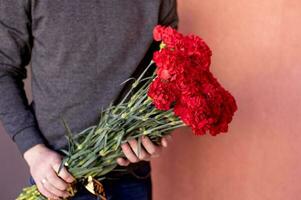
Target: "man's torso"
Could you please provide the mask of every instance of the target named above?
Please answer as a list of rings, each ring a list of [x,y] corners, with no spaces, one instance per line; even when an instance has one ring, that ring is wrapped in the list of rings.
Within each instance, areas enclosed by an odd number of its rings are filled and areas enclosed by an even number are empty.
[[[60,117],[64,117],[71,129],[75,133],[97,123],[101,109],[105,107],[117,97],[122,88],[121,83],[130,77],[144,57],[152,42],[152,29],[158,23],[160,0],[147,1],[143,0],[91,0],[87,1],[77,0],[32,0],[31,6],[33,45],[31,62],[32,70],[32,84],[33,106],[39,127],[49,145],[55,150],[66,146],[65,130]]]

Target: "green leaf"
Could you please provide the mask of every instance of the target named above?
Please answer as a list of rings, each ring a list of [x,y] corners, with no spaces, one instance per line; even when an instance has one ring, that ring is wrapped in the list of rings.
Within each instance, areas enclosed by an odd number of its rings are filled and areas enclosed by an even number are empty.
[[[141,137],[139,137],[138,140],[138,146],[137,151],[138,155],[136,156],[140,157],[141,152],[142,142]]]
[[[69,151],[73,152],[74,150],[75,145],[76,145],[74,140],[73,139],[72,133],[71,130],[66,121],[63,117],[62,115],[61,118],[62,122],[63,120],[63,124],[66,130],[66,133],[68,141]]]

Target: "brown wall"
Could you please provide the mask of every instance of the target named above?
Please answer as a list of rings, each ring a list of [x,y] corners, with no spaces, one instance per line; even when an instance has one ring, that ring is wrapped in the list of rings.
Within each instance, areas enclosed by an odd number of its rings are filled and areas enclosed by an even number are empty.
[[[192,0],[179,0],[180,30],[186,33],[196,33],[202,36],[212,48],[214,54],[212,69],[222,84],[233,93],[238,102],[239,109],[230,128],[230,133],[216,137],[205,136],[201,137],[195,137],[183,130],[178,131],[171,146],[164,153],[161,158],[156,159],[153,164],[153,172],[155,200],[271,200],[294,200],[301,199],[301,135],[299,134],[301,126],[301,63],[301,1],[297,0],[252,0],[212,0],[208,1]],[[27,181],[27,168],[13,145],[0,126],[0,200],[12,200]]]
[[[196,137],[184,130],[177,132],[170,148],[166,149],[162,157],[153,161],[153,171],[155,200],[296,200],[301,199],[301,68],[301,0],[295,0],[226,0],[179,0],[180,30],[186,33],[196,33],[203,37],[211,47],[214,53],[213,58],[212,70],[225,87],[231,91],[238,101],[238,111],[231,126],[228,134],[212,137]]]

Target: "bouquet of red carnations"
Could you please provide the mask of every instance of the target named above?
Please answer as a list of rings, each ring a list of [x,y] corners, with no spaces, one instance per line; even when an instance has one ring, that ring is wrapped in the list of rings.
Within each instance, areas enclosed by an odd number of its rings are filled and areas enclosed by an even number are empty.
[[[234,113],[238,109],[235,100],[231,94],[222,87],[210,71],[211,51],[207,45],[200,37],[192,35],[185,36],[170,27],[165,27],[158,25],[153,32],[154,40],[161,41],[160,50],[155,52],[151,63],[134,83],[121,102],[116,105],[112,105],[102,112],[98,124],[88,128],[77,134],[73,134],[64,121],[68,133],[69,149],[61,151],[65,154],[62,164],[67,167],[71,174],[89,190],[103,199],[105,199],[103,192],[99,186],[100,181],[104,179],[107,173],[115,169],[117,164],[115,159],[123,155],[120,144],[137,137],[139,146],[141,146],[140,136],[147,135],[152,141],[156,142],[176,128],[188,125],[196,135],[202,135],[208,132],[213,135],[228,131],[228,125],[231,121]],[[38,191],[36,185],[24,189],[17,199],[22,200],[37,199],[46,200]],[[157,67],[155,71],[150,77],[143,77],[154,63]],[[76,191],[70,189],[71,195]]]

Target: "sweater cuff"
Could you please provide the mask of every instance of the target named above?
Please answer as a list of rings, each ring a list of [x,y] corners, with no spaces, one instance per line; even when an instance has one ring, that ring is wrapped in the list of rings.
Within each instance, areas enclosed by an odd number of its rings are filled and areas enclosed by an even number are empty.
[[[22,157],[26,151],[32,147],[38,144],[44,144],[45,142],[41,135],[40,131],[34,126],[30,126],[23,129],[16,134],[14,135],[13,140],[16,144],[19,150],[22,154]]]

